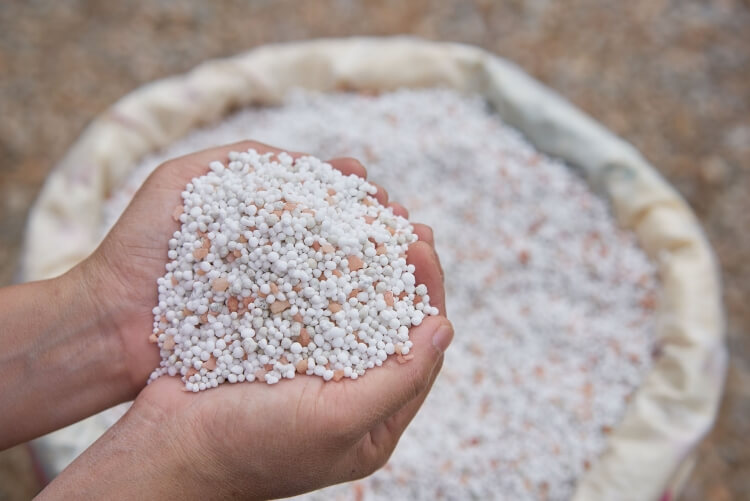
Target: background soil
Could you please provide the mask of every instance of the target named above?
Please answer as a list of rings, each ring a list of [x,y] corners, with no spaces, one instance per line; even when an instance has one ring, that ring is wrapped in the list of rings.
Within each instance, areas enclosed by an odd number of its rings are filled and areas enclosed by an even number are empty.
[[[0,9],[0,286],[13,281],[27,212],[49,170],[93,117],[122,95],[148,81],[187,70],[206,58],[226,56],[263,43],[330,36],[412,34],[431,39],[460,41],[479,45],[513,60],[633,144],[680,190],[698,214],[719,256],[724,277],[731,362],[726,393],[715,430],[701,447],[698,465],[682,500],[723,500],[739,498],[750,491],[750,276],[750,4],[747,0],[605,0],[461,1],[457,0],[363,1],[196,1],[104,2],[77,0],[4,0]],[[38,488],[26,449],[21,447],[0,454],[0,500],[28,499]]]

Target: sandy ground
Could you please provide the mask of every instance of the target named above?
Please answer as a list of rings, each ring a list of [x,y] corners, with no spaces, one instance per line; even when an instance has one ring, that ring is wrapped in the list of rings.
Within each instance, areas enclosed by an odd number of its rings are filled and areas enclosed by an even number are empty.
[[[460,41],[479,45],[514,60],[636,146],[679,189],[699,215],[719,257],[724,275],[731,363],[726,394],[715,430],[701,448],[698,465],[682,500],[738,499],[750,491],[750,308],[745,307],[750,299],[750,164],[750,2],[746,0],[668,0],[468,1],[449,0],[373,1],[150,1],[135,9],[133,3],[65,0],[8,1],[0,3],[0,232],[0,285],[12,282],[27,212],[50,169],[90,119],[119,97],[147,81],[187,70],[206,58],[228,55],[263,43],[327,36],[413,34],[432,39]],[[28,499],[37,488],[25,449],[19,448],[0,454],[0,500]]]

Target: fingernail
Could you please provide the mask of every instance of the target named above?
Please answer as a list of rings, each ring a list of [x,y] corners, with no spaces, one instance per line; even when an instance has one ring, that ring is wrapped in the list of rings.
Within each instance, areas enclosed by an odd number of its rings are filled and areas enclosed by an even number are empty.
[[[433,345],[442,353],[447,349],[451,342],[453,337],[453,329],[451,324],[442,324],[438,329],[434,335],[432,341]]]

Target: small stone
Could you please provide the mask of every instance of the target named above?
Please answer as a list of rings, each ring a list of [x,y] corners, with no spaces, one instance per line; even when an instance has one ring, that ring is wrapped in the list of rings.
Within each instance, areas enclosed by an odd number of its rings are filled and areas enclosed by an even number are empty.
[[[287,301],[276,301],[272,304],[271,304],[269,308],[272,313],[276,314],[280,313],[284,311],[290,307],[290,303]]]
[[[172,213],[172,217],[174,221],[178,222],[180,221],[180,217],[184,211],[183,205],[180,204],[175,207]]]
[[[227,279],[222,277],[217,279],[213,282],[212,288],[214,292],[225,292],[229,285],[229,283]]]
[[[203,368],[205,368],[210,371],[215,370],[217,366],[216,361],[216,360],[212,355],[207,361],[203,363]]]
[[[304,347],[307,347],[310,342],[310,336],[307,330],[307,328],[303,327],[300,331],[299,339],[299,343]]]
[[[170,336],[167,336],[162,346],[163,349],[168,350],[172,350],[176,344],[173,336],[169,335]]]
[[[298,361],[295,365],[295,370],[296,368],[297,373],[302,374],[306,373],[306,372],[308,368],[308,363],[306,359],[303,359]]]
[[[353,255],[347,257],[348,265],[350,270],[355,272],[358,271],[364,267],[364,261],[358,257]]]

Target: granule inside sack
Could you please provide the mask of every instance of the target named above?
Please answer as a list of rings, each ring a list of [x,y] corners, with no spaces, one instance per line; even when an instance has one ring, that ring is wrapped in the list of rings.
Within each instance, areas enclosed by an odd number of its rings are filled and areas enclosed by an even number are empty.
[[[255,139],[284,149],[309,153],[320,158],[354,156],[364,163],[372,180],[388,188],[392,198],[410,209],[412,220],[432,225],[445,274],[448,312],[457,332],[433,390],[384,468],[366,479],[305,495],[310,499],[540,499],[559,500],[571,498],[578,478],[593,465],[651,364],[658,288],[654,268],[629,232],[619,229],[604,201],[591,192],[585,181],[565,165],[536,151],[519,133],[503,123],[481,98],[439,89],[397,91],[380,95],[292,93],[281,107],[244,109],[218,124],[194,132],[155,155],[143,159],[125,185],[105,206],[105,229],[114,222],[144,178],[162,161],[197,150],[244,139]]]

